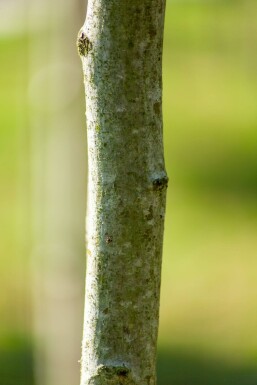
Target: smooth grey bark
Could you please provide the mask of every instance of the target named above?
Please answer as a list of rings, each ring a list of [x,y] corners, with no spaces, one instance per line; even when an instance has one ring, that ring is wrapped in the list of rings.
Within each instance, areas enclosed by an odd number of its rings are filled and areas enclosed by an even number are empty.
[[[88,180],[87,247],[88,260],[87,265],[85,318],[83,339],[81,385],[100,385],[123,384],[154,385],[156,381],[155,369],[158,326],[161,262],[166,192],[168,179],[165,171],[163,151],[162,118],[162,49],[165,0],[89,0],[85,24],[79,33],[78,47],[82,60],[85,80],[89,175]]]

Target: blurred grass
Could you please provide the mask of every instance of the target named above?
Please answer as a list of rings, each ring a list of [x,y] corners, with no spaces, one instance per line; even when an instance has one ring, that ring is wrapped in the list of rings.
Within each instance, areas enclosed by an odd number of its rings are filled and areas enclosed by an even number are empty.
[[[32,346],[29,338],[19,335],[10,335],[6,338],[0,338],[0,385],[34,385],[34,377]]]
[[[205,357],[204,355],[182,351],[162,350],[159,353],[157,366],[158,370],[158,385],[165,385],[171,384],[182,385],[207,385],[226,385],[230,384],[237,385],[255,385],[257,373],[256,367],[249,365],[245,365],[240,364],[234,365],[225,363],[216,358]]]
[[[256,281],[257,261],[256,257],[257,243],[257,111],[256,107],[257,93],[256,51],[257,27],[255,20],[257,5],[255,1],[180,1],[167,3],[164,52],[164,132],[167,169],[170,178],[164,250],[163,275],[160,324],[159,385],[251,385],[257,383],[257,334],[255,330],[257,322],[257,286]],[[0,37],[1,61],[1,120],[0,141],[1,189],[1,286],[2,294],[0,298],[1,334],[6,336],[0,350],[0,385],[24,384],[29,385],[33,383],[31,344],[28,338],[12,337],[21,335],[30,328],[27,277],[27,239],[23,203],[30,198],[21,199],[19,183],[28,191],[28,174],[20,172],[27,166],[29,137],[26,128],[27,116],[27,76],[26,49],[27,39],[22,36],[13,36],[8,38]]]

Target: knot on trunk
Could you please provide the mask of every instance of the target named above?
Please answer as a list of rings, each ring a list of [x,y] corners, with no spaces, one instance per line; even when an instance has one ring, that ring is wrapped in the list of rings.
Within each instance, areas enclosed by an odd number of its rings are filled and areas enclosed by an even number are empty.
[[[160,176],[153,179],[152,182],[153,190],[156,191],[160,191],[167,188],[168,187],[168,183],[169,179],[167,175],[166,174],[161,176]]]
[[[131,375],[131,371],[127,366],[123,365],[116,366],[104,365],[100,365],[97,369],[97,373],[90,379],[89,384],[92,385],[118,385],[116,384],[123,385],[135,385],[135,383],[132,378]]]
[[[92,48],[92,44],[89,39],[85,34],[83,31],[80,31],[78,35],[77,44],[78,51],[80,56],[86,56],[88,53]]]

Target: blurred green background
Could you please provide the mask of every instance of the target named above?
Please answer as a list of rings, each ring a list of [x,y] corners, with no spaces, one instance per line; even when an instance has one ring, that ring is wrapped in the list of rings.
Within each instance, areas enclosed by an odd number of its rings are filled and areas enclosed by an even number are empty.
[[[161,302],[158,369],[159,385],[253,385],[257,383],[257,154],[257,3],[251,0],[195,1],[167,1],[163,65],[164,101],[164,132],[166,164],[170,180],[168,194],[165,234]],[[0,276],[1,284],[0,307],[0,385],[35,385],[32,308],[34,287],[31,272],[31,251],[33,242],[33,207],[31,203],[34,180],[31,170],[33,143],[31,132],[31,115],[36,115],[29,102],[31,51],[35,37],[27,25],[26,0],[12,19],[12,28],[0,28],[1,62],[1,121],[0,138],[1,202]],[[84,136],[84,110],[82,93],[78,91],[75,96],[79,99],[77,130]],[[77,212],[78,222],[84,225],[84,204]],[[51,42],[50,28],[40,34],[36,44],[46,36]],[[82,11],[74,26],[74,32],[80,29],[83,18]],[[72,46],[71,51],[74,56],[74,65],[80,72],[80,63]],[[77,249],[83,249],[83,235]],[[78,297],[83,299],[83,290],[79,290]],[[17,25],[17,20],[22,18],[23,23]],[[83,251],[81,257],[84,268]]]

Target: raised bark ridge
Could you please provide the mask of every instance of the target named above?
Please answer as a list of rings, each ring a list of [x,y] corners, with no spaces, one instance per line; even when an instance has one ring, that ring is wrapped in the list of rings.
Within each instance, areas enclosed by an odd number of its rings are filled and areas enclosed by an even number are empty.
[[[167,177],[164,166],[162,128],[162,46],[165,0],[91,0],[88,4],[86,21],[78,36],[78,47],[82,60],[85,79],[89,175],[88,186],[87,241],[88,262],[87,267],[85,319],[82,352],[81,385],[152,385],[156,383],[155,369],[159,306],[160,278]]]

